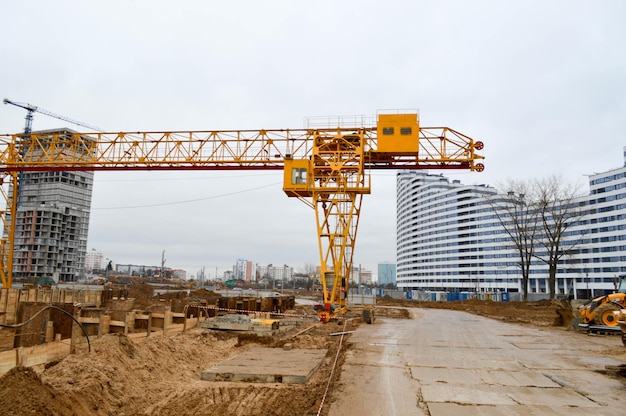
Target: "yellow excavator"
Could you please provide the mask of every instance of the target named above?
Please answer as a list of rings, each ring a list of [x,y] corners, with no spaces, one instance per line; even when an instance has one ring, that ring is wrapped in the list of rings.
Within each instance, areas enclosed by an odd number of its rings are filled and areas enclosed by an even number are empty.
[[[617,278],[615,283],[616,289],[614,293],[595,298],[578,307],[577,310],[584,324],[595,325],[618,326],[618,316],[613,313],[626,308],[626,275],[622,275]]]

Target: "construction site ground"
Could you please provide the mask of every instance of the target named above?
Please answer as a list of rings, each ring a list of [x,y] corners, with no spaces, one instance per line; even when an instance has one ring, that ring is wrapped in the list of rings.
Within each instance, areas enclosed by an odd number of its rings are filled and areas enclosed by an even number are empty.
[[[107,335],[91,341],[91,352],[81,351],[50,365],[42,371],[36,372],[28,368],[15,368],[0,378],[0,414],[5,415],[173,415],[274,415],[278,416],[328,414],[328,404],[333,401],[333,387],[339,378],[351,331],[362,324],[361,307],[354,307],[340,321],[323,324],[313,319],[311,305],[303,305],[288,313],[307,317],[299,326],[289,330],[273,332],[271,336],[227,331],[219,331],[196,328],[171,337],[150,337],[138,343],[122,335]],[[297,349],[320,349],[325,351],[321,365],[304,383],[293,384],[278,382],[266,383],[243,381],[207,381],[201,379],[201,372],[256,348],[273,348],[287,351]],[[429,302],[406,301],[383,298],[377,302],[376,317],[407,319],[409,314],[403,307],[456,309],[506,322],[546,328],[553,326],[557,317],[554,305],[549,301],[529,303],[480,301]],[[623,354],[623,350],[616,347],[615,354]],[[572,329],[560,327],[564,332]]]

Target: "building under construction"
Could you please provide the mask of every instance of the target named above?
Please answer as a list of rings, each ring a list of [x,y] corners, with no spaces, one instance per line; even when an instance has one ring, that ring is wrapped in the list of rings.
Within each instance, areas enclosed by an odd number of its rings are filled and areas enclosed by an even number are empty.
[[[84,273],[84,269],[94,172],[90,171],[63,171],[47,169],[19,173],[19,190],[15,196],[12,187],[9,191],[9,206],[17,197],[17,206],[14,238],[13,277],[37,281],[51,279],[55,281],[74,281]],[[59,148],[58,142],[54,149],[55,157],[66,157],[80,160],[81,156],[76,147]],[[40,140],[53,135],[70,137],[75,132],[69,129],[57,129],[35,132]]]

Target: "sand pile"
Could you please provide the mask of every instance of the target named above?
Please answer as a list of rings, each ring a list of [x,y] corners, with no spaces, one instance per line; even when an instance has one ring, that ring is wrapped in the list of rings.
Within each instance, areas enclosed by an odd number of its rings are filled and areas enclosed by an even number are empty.
[[[244,341],[236,334],[221,332],[206,332],[196,329],[176,336],[149,338],[137,344],[124,335],[108,335],[92,341],[92,351],[69,356],[39,375],[28,369],[15,369],[0,379],[0,415],[71,415],[75,416],[98,415],[168,415],[172,416],[193,415],[267,415],[286,416],[316,413],[328,379],[330,366],[325,366],[304,385],[229,383],[214,383],[200,380],[201,371],[244,351],[262,344],[267,347],[267,339],[247,336]],[[329,354],[334,354],[339,337],[328,335],[340,329],[337,325],[318,325],[300,337],[272,341],[274,347],[301,348],[329,348]]]
[[[84,414],[82,413],[76,413],[72,402],[61,395],[48,385],[44,384],[38,374],[29,368],[13,368],[0,379],[0,414],[7,416],[38,415],[65,416]]]

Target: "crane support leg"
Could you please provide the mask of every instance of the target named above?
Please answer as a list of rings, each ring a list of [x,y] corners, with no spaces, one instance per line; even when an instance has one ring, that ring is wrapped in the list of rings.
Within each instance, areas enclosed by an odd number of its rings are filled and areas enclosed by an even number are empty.
[[[4,200],[6,204],[6,209],[2,211],[3,228],[4,232],[0,240],[0,278],[2,282],[2,287],[7,288],[11,288],[12,282],[12,277],[15,229],[17,208],[17,198],[11,198],[11,194],[16,195],[19,189],[18,172],[0,172],[0,191],[3,197],[0,201]],[[3,185],[8,182],[8,191]]]
[[[323,294],[323,310],[318,311],[321,321],[326,322],[337,314],[345,312],[349,286],[353,266],[353,255],[362,198],[362,194],[352,193],[333,193],[329,194],[317,193],[313,196],[316,202],[315,206],[321,265],[321,279]]]

